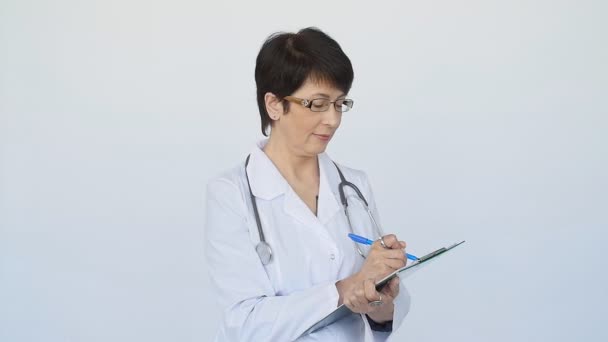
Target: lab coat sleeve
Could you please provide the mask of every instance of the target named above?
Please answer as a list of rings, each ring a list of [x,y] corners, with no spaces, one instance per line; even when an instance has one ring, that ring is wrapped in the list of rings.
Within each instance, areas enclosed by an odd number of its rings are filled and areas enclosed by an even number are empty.
[[[298,338],[305,330],[335,309],[339,300],[339,296],[334,282],[323,283],[299,292],[283,296],[276,295],[271,282],[255,250],[255,244],[250,237],[247,222],[247,208],[239,188],[228,180],[221,179],[210,182],[207,189],[205,253],[212,285],[215,289],[223,315],[216,341],[292,341]]]
[[[394,303],[395,307],[393,315],[393,332],[395,332],[401,325],[410,310],[411,302],[411,297],[403,281],[400,281],[400,286],[399,295],[395,298]],[[369,181],[367,175],[363,173],[364,194],[368,200],[371,211],[385,234],[391,233],[391,230],[385,230],[381,223],[380,216],[376,204],[372,189]],[[386,333],[373,331],[374,341],[385,341],[390,335]],[[403,236],[398,238],[403,239]]]

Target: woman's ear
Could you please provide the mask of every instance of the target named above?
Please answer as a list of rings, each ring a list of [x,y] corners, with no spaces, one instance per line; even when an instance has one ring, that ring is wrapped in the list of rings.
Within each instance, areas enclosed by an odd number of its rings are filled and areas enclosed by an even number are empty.
[[[265,101],[266,110],[271,120],[278,120],[283,113],[283,104],[281,100],[275,95],[273,93],[267,92],[264,97]]]

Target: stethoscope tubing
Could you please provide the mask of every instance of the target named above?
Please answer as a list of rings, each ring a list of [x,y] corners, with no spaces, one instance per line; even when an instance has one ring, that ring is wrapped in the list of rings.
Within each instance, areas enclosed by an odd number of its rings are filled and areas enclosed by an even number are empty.
[[[383,235],[382,231],[374,217],[364,196],[356,185],[346,180],[342,172],[336,163],[334,161],[334,164],[339,174],[341,181],[338,187],[340,198],[348,224],[350,233],[353,233],[352,225],[348,211],[348,200],[344,188],[349,186],[357,195],[357,199],[361,201],[380,239]],[[246,157],[245,168],[245,174],[247,181],[249,193],[252,204],[255,219],[259,237],[259,241],[256,246],[256,251],[263,265],[266,265],[270,263],[272,259],[272,250],[270,246],[266,241],[263,230],[255,197],[252,192],[247,170],[247,166],[249,162],[250,155]],[[360,255],[365,258],[365,255],[357,243],[353,242],[355,248]]]

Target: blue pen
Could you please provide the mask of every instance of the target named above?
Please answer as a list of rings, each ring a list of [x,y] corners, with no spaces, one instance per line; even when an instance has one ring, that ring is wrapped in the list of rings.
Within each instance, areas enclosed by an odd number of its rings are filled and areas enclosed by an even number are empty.
[[[347,234],[354,242],[367,245],[372,245],[374,241],[358,235],[351,233]],[[413,255],[406,253],[407,260],[408,259],[414,261],[419,260],[419,258]]]

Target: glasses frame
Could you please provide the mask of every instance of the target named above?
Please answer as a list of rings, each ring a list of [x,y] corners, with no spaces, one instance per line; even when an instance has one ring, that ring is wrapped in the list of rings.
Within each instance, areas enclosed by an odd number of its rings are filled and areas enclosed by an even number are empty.
[[[285,96],[283,99],[293,103],[299,104],[306,108],[307,108],[313,112],[325,112],[329,109],[329,105],[326,110],[320,111],[316,111],[312,109],[313,101],[318,100],[329,100],[325,98],[305,99],[300,98],[292,96]],[[349,111],[354,106],[354,100],[346,98],[342,99],[338,99],[334,101],[327,101],[331,104],[333,104],[336,111],[341,113]],[[345,105],[348,109],[345,111],[337,108],[336,103],[339,101],[343,101],[343,103],[350,103],[350,105]]]

